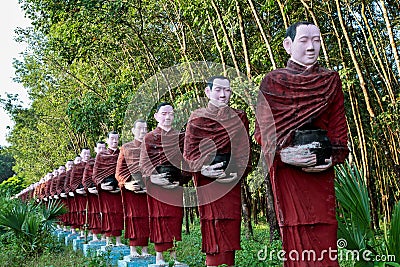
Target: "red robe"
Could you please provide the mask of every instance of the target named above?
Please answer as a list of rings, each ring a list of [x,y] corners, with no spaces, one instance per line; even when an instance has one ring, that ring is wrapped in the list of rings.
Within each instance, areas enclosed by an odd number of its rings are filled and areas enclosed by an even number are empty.
[[[44,199],[46,196],[46,182],[42,181],[42,183],[40,185],[39,189],[39,193],[40,199]]]
[[[68,204],[67,199],[63,198],[62,199],[60,195],[63,191],[64,193],[64,185],[66,177],[66,172],[64,172],[58,175],[58,177],[56,187],[56,193],[59,197],[65,208],[68,209]],[[65,224],[66,220],[66,214],[64,214],[59,217],[61,221]]]
[[[332,157],[334,164],[343,162],[348,154],[347,141],[347,127],[344,106],[344,98],[338,73],[323,68],[316,64],[308,68],[289,60],[287,68],[270,72],[263,80],[260,86],[260,91],[257,108],[257,120],[255,137],[262,147],[270,168],[270,176],[274,196],[276,214],[281,230],[284,251],[296,250],[301,254],[303,250],[313,250],[319,255],[323,250],[336,249],[337,227],[335,212],[334,171],[332,167],[324,172],[312,173],[303,172],[300,168],[285,164],[280,159],[279,153],[282,148],[290,146],[294,131],[302,127],[312,127],[327,130],[327,134],[333,146]],[[325,257],[324,261],[302,261],[298,262],[286,261],[284,266],[338,266],[337,262]],[[273,157],[275,148],[277,156]]]
[[[225,264],[234,265],[234,251],[240,249],[241,200],[241,183],[237,181],[226,184],[215,182],[215,179],[203,176],[200,172],[202,165],[209,165],[215,154],[231,153],[231,158],[226,173],[237,172],[239,178],[245,177],[251,169],[249,123],[245,111],[233,109],[227,106],[219,108],[209,103],[207,108],[198,109],[193,112],[188,122],[186,130],[184,157],[189,163],[194,173],[194,181],[198,197],[202,236],[202,251],[207,254],[207,265],[220,265]]]
[[[181,241],[181,234],[183,218],[183,188],[179,187],[172,189],[166,189],[150,182],[149,178],[152,173],[157,173],[155,168],[160,165],[171,164],[175,166],[181,166],[183,159],[180,149],[183,145],[184,134],[172,129],[167,132],[158,127],[156,129],[146,134],[140,156],[140,169],[145,180],[146,184],[148,199],[148,205],[150,220],[150,239],[155,245],[155,251],[160,252],[165,251],[173,247],[173,240]]]
[[[98,191],[99,202],[100,208],[102,215],[102,231],[104,231],[107,236],[120,236],[124,228],[123,221],[123,213],[122,198],[120,193],[113,193],[101,189],[100,184],[108,177],[115,177],[115,173],[117,162],[118,157],[120,150],[118,149],[114,150],[110,149],[105,150],[107,151],[97,154],[93,171],[93,179],[96,183]]]
[[[76,189],[82,186],[82,179],[83,173],[86,163],[82,161],[82,162],[73,166],[70,177],[70,188],[71,192],[74,192],[74,196],[71,200],[72,206],[74,207],[71,214],[72,214],[73,218],[74,227],[78,228],[83,226],[85,224],[86,214],[85,214],[87,198],[83,195],[76,193]]]
[[[58,174],[57,176],[53,176],[52,180],[51,178],[50,192],[50,196],[52,196],[53,197],[56,193],[56,189],[59,177],[58,178]]]
[[[99,202],[98,195],[89,193],[87,189],[96,186],[92,178],[93,172],[93,168],[95,163],[95,159],[91,157],[86,164],[83,174],[82,183],[84,187],[87,192],[88,208],[88,226],[90,231],[91,229],[94,234],[101,234],[101,219]]]
[[[135,193],[124,188],[124,183],[132,178],[132,174],[141,175],[139,168],[140,152],[141,142],[135,139],[134,141],[125,144],[121,147],[116,170],[116,178],[118,181],[121,188],[124,209],[125,231],[125,238],[130,239],[130,246],[147,246],[149,237],[149,218],[147,202],[147,195],[142,193]]]
[[[64,186],[66,175],[66,173],[64,172],[58,175],[58,177],[56,187],[56,194],[60,196],[60,195],[64,190]]]
[[[51,195],[50,190],[51,190],[51,186],[53,178],[50,179],[45,182],[45,197],[47,197],[47,198]]]
[[[66,171],[66,175],[65,177],[63,190],[64,192],[67,196],[67,198],[63,198],[63,203],[64,201],[66,205],[68,210],[64,217],[64,224],[67,226],[72,226],[72,222],[71,217],[72,219],[71,210],[73,206],[72,197],[71,198],[68,194],[70,191],[70,178],[71,170],[67,170],[69,171]]]

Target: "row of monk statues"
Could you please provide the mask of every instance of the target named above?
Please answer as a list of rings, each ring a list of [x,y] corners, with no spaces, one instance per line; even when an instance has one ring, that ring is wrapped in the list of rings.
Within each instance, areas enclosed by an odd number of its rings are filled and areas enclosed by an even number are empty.
[[[97,157],[91,158],[90,148],[82,148],[81,153],[17,195],[24,199],[35,198],[39,201],[60,200],[68,208],[68,212],[59,219],[64,227],[68,226],[74,231],[81,229],[87,224],[94,241],[102,236],[109,245],[120,246],[122,231],[129,242],[132,257],[147,256],[149,242],[154,243],[156,254],[156,264],[165,264],[163,252],[169,252],[171,257],[177,259],[173,243],[181,240],[184,206],[184,186],[192,180],[195,188],[202,238],[202,250],[206,255],[206,266],[235,265],[235,251],[240,250],[241,214],[241,182],[252,171],[251,146],[251,136],[249,132],[249,121],[245,111],[230,107],[232,92],[230,80],[223,76],[214,76],[208,79],[204,91],[209,100],[207,106],[193,111],[184,130],[173,129],[174,107],[168,103],[160,103],[154,115],[157,125],[152,131],[148,131],[146,120],[137,119],[132,126],[133,140],[119,147],[119,133],[110,131],[105,142],[98,142],[94,149]],[[334,165],[343,162],[349,153],[343,94],[340,79],[337,72],[323,68],[317,61],[321,45],[321,33],[317,26],[308,22],[299,22],[290,26],[287,30],[283,45],[290,57],[286,67],[271,71],[261,82],[258,99],[254,138],[261,147],[269,169],[269,176],[272,186],[275,208],[284,250],[301,252],[312,249],[319,256],[325,250],[336,248],[337,224],[335,214]],[[339,266],[336,259],[325,257],[314,262],[309,259],[287,260],[283,266]]]

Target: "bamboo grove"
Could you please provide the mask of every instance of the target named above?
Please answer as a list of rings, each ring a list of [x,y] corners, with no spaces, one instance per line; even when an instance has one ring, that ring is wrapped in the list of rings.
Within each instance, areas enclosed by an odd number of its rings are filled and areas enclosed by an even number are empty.
[[[266,73],[276,68],[284,67],[288,58],[282,46],[285,30],[291,23],[301,20],[314,22],[321,30],[323,39],[320,60],[325,67],[338,71],[342,79],[350,136],[351,160],[363,170],[363,177],[369,189],[374,226],[378,228],[383,217],[388,218],[394,203],[400,199],[400,88],[400,3],[395,0],[268,0],[263,1],[249,0],[191,0],[20,0],[21,5],[32,22],[32,27],[17,30],[18,40],[30,44],[22,61],[15,61],[16,79],[28,90],[31,100],[29,108],[19,107],[18,98],[12,95],[1,101],[13,118],[15,125],[8,138],[16,161],[15,171],[27,184],[39,179],[47,172],[78,152],[79,148],[86,146],[93,147],[94,143],[110,129],[121,130],[126,108],[141,84],[161,70],[183,62],[204,61],[216,62],[245,74],[250,81],[257,85]],[[265,209],[265,189],[259,187],[249,198],[253,215],[260,215]],[[181,88],[169,96],[174,103],[185,100],[180,95],[194,88]],[[202,89],[194,86],[197,95]]]

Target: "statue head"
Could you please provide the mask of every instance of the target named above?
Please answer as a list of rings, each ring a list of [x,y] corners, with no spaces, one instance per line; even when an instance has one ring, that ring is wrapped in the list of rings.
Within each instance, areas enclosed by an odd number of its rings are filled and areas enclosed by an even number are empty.
[[[154,117],[158,123],[158,126],[163,129],[166,130],[168,130],[172,128],[172,124],[174,119],[174,110],[171,104],[167,103],[164,102],[159,105],[158,104],[157,111],[154,115]]]
[[[227,77],[221,76],[214,76],[210,78],[209,78],[207,82],[207,86],[205,89],[205,93],[211,102],[212,103],[218,107],[228,105],[232,92],[230,86],[230,81]]]
[[[112,131],[108,133],[107,142],[109,148],[113,150],[116,150],[118,147],[119,138],[119,134],[117,132],[113,131]]]
[[[134,135],[134,138],[140,141],[142,141],[147,132],[147,123],[146,121],[142,119],[139,119],[135,121],[134,126],[131,130],[132,130],[132,134]]]
[[[309,22],[298,22],[288,27],[286,32],[286,36],[283,42],[283,45],[286,51],[291,57],[292,60],[305,66],[311,66],[317,61],[319,54],[321,46],[320,30],[317,26]]]

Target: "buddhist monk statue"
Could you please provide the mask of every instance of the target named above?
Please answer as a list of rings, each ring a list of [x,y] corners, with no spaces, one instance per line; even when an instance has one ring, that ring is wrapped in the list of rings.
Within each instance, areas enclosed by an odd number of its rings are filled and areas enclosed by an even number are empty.
[[[144,137],[147,132],[147,123],[143,120],[136,120],[132,129],[132,133],[134,137],[133,141],[126,143],[121,147],[116,170],[116,177],[119,183],[122,195],[124,209],[125,231],[125,238],[130,240],[130,257],[147,256],[149,255],[147,250],[149,235],[149,217],[146,192],[139,167],[140,153],[141,146]],[[137,246],[142,246],[141,254],[137,253]]]
[[[87,214],[88,222],[88,228],[92,233],[93,238],[92,241],[95,242],[99,241],[97,234],[102,234],[105,240],[105,234],[106,233],[102,232],[101,225],[100,205],[99,202],[98,193],[95,182],[93,179],[93,170],[95,163],[95,158],[90,158],[87,162],[83,174],[82,183],[84,188],[87,192],[88,204],[88,216]],[[98,141],[94,149],[96,154],[106,151],[106,144],[102,141]]]
[[[229,102],[232,92],[229,79],[223,76],[214,76],[209,79],[205,88],[205,93],[209,100],[208,106],[194,111],[191,115],[187,124],[184,147],[184,157],[191,167],[197,192],[202,236],[202,251],[206,253],[206,266],[217,266],[221,265],[234,266],[235,251],[240,249],[241,201],[241,179],[245,178],[251,169],[249,133],[249,123],[246,114],[243,110],[234,109],[229,106]]]
[[[111,238],[116,237],[116,245],[119,246],[123,245],[121,241],[122,230],[124,229],[123,212],[122,200],[118,183],[115,177],[115,174],[118,157],[120,151],[118,147],[119,134],[113,131],[108,134],[107,141],[108,147],[106,151],[101,152],[96,155],[95,163],[93,169],[93,179],[97,186],[100,207],[102,215],[102,230],[106,235],[107,245],[113,245]]]
[[[156,264],[161,265],[165,264],[163,253],[169,250],[171,258],[175,260],[176,265],[180,264],[176,259],[176,253],[174,249],[174,241],[181,241],[181,235],[183,216],[183,189],[180,185],[186,183],[190,177],[187,173],[182,172],[184,161],[182,155],[184,137],[184,133],[178,131],[172,128],[172,124],[174,119],[174,109],[169,103],[162,103],[158,106],[154,117],[158,123],[156,129],[150,132],[145,135],[140,153],[140,169],[146,185],[148,206],[150,221],[150,241],[155,244],[156,258]]]
[[[290,58],[285,68],[274,70],[267,74],[261,82],[257,107],[257,121],[255,135],[257,142],[261,144],[267,162],[270,162],[269,171],[274,197],[275,209],[283,244],[283,250],[287,252],[294,251],[303,256],[305,251],[313,251],[318,259],[305,259],[301,257],[286,260],[283,266],[339,266],[337,261],[327,256],[323,257],[323,250],[336,250],[337,224],[335,213],[334,165],[343,162],[348,154],[347,139],[347,129],[341,80],[337,72],[323,68],[317,61],[321,45],[321,33],[317,26],[308,22],[297,22],[287,29],[283,45]],[[274,126],[277,134],[271,134]],[[276,149],[276,153],[270,153]]]

